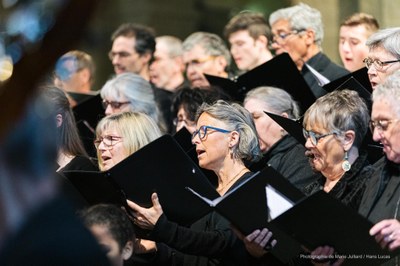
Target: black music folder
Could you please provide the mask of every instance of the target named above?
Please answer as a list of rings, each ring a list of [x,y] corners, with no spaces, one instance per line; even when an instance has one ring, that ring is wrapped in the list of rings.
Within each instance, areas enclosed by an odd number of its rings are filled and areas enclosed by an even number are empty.
[[[334,247],[338,255],[348,257],[345,263],[349,265],[377,265],[395,256],[396,253],[381,249],[373,237],[369,235],[369,231],[373,224],[368,220],[322,190],[308,197],[305,196],[271,167],[267,167],[218,199],[213,200],[201,199],[226,218],[245,235],[250,233],[257,229],[267,228],[273,232],[273,237],[278,241],[276,246],[271,250],[272,254],[285,263],[292,258],[298,257],[303,246],[312,251],[319,246],[328,245]]]
[[[86,198],[90,197],[89,201],[94,203],[112,201],[111,203],[120,203],[123,207],[121,200],[129,199],[144,207],[152,207],[151,194],[156,191],[164,212],[169,220],[176,222],[182,225],[189,225],[211,211],[210,209],[200,202],[196,200],[186,188],[187,186],[194,187],[196,190],[210,198],[215,198],[219,196],[215,189],[195,163],[189,157],[171,135],[164,135],[145,146],[109,170],[104,172],[100,172],[92,173],[87,176],[83,173],[78,171],[72,171],[65,174],[83,195]],[[85,186],[81,183],[88,183],[92,185]]]
[[[292,60],[286,52],[277,56],[263,64],[241,75],[234,80],[205,74],[205,76],[211,85],[219,87],[235,100],[242,101],[249,90],[261,86],[273,86],[284,90],[292,96],[294,100],[298,102],[302,111],[305,111],[316,99],[308,85]]]

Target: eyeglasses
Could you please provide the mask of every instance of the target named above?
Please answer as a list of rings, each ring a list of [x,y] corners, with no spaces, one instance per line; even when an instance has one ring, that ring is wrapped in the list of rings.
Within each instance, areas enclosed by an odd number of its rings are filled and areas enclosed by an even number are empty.
[[[185,119],[178,118],[174,118],[176,119],[173,119],[173,125],[176,126],[181,125],[179,124],[185,123],[186,125],[191,127],[192,126],[196,126],[196,122]]]
[[[108,54],[110,60],[112,60],[117,56],[122,57],[120,58],[125,58],[130,56],[133,54],[126,52],[114,52],[110,51]]]
[[[375,128],[380,132],[386,131],[391,123],[397,122],[399,120],[397,119],[394,119],[390,120],[379,120],[375,121],[371,120],[369,123],[369,127],[373,135]]]
[[[276,35],[273,35],[272,39],[275,44],[279,38],[279,40],[284,40],[291,35],[295,35],[300,33],[306,30],[304,29],[300,29],[302,30],[293,30],[289,32],[285,33],[286,32],[281,32]]]
[[[376,59],[366,58],[362,61],[369,70],[371,66],[374,65],[375,69],[379,71],[383,70],[383,67],[387,65],[388,64],[399,62],[400,62],[400,59],[398,60],[380,61],[379,59]]]
[[[223,133],[230,133],[231,131],[215,127],[202,125],[198,130],[197,130],[193,132],[192,137],[192,141],[196,136],[196,135],[198,136],[200,140],[202,140],[206,137],[208,128],[209,129],[214,130]]]
[[[114,145],[115,145],[121,141],[122,139],[122,137],[116,136],[107,135],[103,137],[101,137],[98,139],[94,140],[94,144],[97,150],[101,142],[103,142],[104,145],[103,145],[105,149],[112,149]]]
[[[185,62],[185,67],[188,68],[190,66],[194,67],[198,67],[202,64],[208,61],[214,60],[217,56],[215,55],[211,55],[204,58],[200,59],[194,59],[186,63]]]
[[[324,134],[319,134],[312,131],[309,131],[303,128],[303,135],[306,140],[309,138],[310,138],[312,144],[315,146],[319,143],[318,142],[320,139],[330,135],[337,135],[337,132],[333,132]]]
[[[121,106],[125,104],[129,104],[131,102],[121,102],[111,101],[103,100],[102,103],[103,108],[106,109],[107,109],[108,105],[110,105],[112,109],[117,109],[121,108]]]

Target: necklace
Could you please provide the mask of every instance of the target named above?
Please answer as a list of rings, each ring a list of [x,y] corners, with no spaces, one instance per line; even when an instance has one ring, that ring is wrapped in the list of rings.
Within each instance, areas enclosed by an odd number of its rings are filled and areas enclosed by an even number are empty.
[[[223,191],[231,184],[240,177],[241,177],[244,172],[249,170],[246,168],[244,168],[236,174],[233,178],[229,180],[227,184],[226,184],[222,187],[221,188],[217,188],[217,192],[220,194],[222,194]]]

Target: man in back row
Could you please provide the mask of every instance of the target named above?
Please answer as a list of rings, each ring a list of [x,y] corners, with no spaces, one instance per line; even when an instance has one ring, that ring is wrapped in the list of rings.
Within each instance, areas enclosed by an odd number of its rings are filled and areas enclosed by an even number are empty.
[[[309,86],[317,98],[327,93],[319,84],[315,75],[311,70],[316,70],[320,74],[328,81],[332,81],[341,77],[349,73],[348,71],[332,62],[326,55],[322,53],[323,27],[321,16],[319,11],[305,4],[301,3],[300,4],[290,7],[277,10],[270,15],[269,22],[271,26],[273,37],[272,48],[278,54],[287,52],[295,63]]]
[[[224,33],[225,37],[230,43],[230,52],[239,70],[244,71],[249,71],[262,64],[272,59],[272,55],[268,47],[269,47],[272,36],[268,23],[261,13],[247,11],[243,11],[232,18],[225,27]]]

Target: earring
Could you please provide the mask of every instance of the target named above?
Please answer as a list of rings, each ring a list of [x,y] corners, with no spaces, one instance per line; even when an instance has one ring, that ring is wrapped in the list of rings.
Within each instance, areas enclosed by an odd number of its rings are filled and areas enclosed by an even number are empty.
[[[344,158],[344,160],[342,164],[342,169],[346,172],[350,170],[351,169],[351,165],[349,161],[348,160],[348,153],[349,152],[345,151]]]

